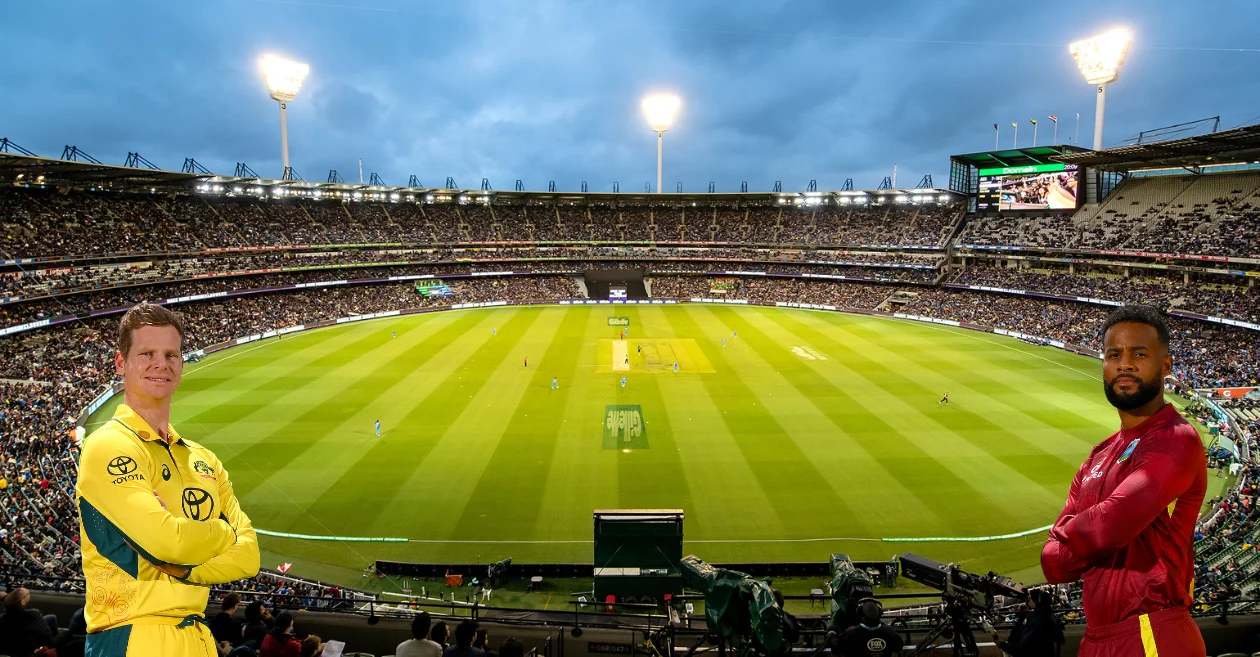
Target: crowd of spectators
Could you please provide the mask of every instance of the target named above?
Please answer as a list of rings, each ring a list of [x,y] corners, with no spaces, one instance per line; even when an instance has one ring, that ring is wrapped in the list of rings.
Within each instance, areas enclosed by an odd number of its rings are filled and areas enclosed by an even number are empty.
[[[908,264],[938,269],[942,262],[941,255],[888,252],[787,251],[767,249],[719,249],[669,248],[638,250],[615,247],[532,247],[528,248],[454,249],[374,249],[208,254],[197,257],[180,257],[101,264],[80,264],[34,268],[10,267],[11,271],[0,273],[0,297],[29,299],[133,285],[144,285],[283,268],[336,266],[343,269],[354,269],[389,262],[405,262],[411,264],[452,264],[472,261],[521,262],[528,268],[536,259],[547,258],[572,261],[577,258],[606,259],[635,264],[659,261],[736,259],[763,262],[865,263],[869,266]]]
[[[969,266],[955,271],[947,281],[952,284],[994,287],[1059,295],[1102,299],[1127,303],[1139,303],[1213,316],[1260,323],[1260,293],[1242,286],[1213,284],[1184,284],[1180,272],[1154,272],[1141,277],[1135,276],[1071,274],[1066,270],[1036,270],[1001,267]]]
[[[808,245],[883,245],[943,247],[963,211],[963,204],[912,204],[884,203],[867,207],[751,205],[747,207],[694,207],[676,203],[634,208],[532,201],[524,205],[409,201],[271,198],[245,193],[229,196],[74,191],[67,193],[38,189],[9,189],[0,194],[0,254],[9,259],[182,251],[229,247],[387,243],[442,244],[529,241],[733,242]]]
[[[825,305],[855,309],[874,309],[896,291],[896,286],[856,283],[843,283],[792,278],[788,279],[740,278],[697,276],[657,276],[650,279],[652,297],[670,299],[715,298],[741,299],[756,303],[770,304],[785,302]]]
[[[932,288],[921,290],[904,309],[906,313],[939,318],[1016,331],[1097,351],[1101,349],[1101,327],[1112,307],[1072,301],[1054,301],[1006,294]],[[1173,317],[1168,321],[1172,336],[1171,353],[1174,357],[1174,374],[1193,388],[1260,385],[1260,333],[1244,329],[1196,320]]]
[[[69,315],[83,315],[91,311],[129,306],[144,300],[157,302],[197,294],[244,291],[340,280],[373,280],[396,276],[428,274],[437,277],[467,276],[474,273],[509,271],[531,273],[578,274],[585,270],[639,268],[648,271],[741,271],[842,276],[851,278],[929,284],[938,276],[939,269],[888,267],[877,261],[865,265],[835,266],[791,260],[792,264],[778,264],[762,258],[779,258],[779,254],[765,251],[742,254],[728,261],[672,250],[678,254],[642,253],[630,259],[601,254],[599,260],[579,260],[574,258],[591,254],[575,250],[567,259],[558,251],[543,260],[502,260],[507,254],[479,252],[476,260],[426,252],[408,254],[368,253],[378,259],[354,262],[359,256],[334,251],[320,256],[262,256],[225,259],[232,265],[254,269],[228,269],[214,273],[183,274],[172,282],[149,277],[120,287],[82,290],[78,293],[29,298],[0,305],[0,327]],[[263,274],[244,274],[248,271],[262,271],[301,266],[311,267],[331,264],[342,265],[335,268]],[[866,258],[866,254],[829,255],[837,261],[852,257],[856,263]],[[386,265],[406,257],[413,265]]]

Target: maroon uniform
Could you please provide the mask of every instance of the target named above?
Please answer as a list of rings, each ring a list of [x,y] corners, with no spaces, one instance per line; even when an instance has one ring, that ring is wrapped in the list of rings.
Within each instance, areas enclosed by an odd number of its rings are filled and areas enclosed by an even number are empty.
[[[1049,583],[1066,583],[1082,577],[1087,630],[1079,655],[1205,655],[1201,634],[1189,616],[1193,587],[1193,531],[1206,491],[1206,458],[1199,435],[1169,403],[1135,428],[1119,431],[1095,447],[1074,478],[1065,506],[1042,551],[1042,567]]]

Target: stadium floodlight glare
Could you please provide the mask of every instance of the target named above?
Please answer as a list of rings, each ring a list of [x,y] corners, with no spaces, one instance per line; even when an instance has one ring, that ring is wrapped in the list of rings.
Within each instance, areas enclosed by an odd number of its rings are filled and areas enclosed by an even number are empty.
[[[289,161],[287,127],[287,103],[295,98],[309,72],[309,65],[271,54],[266,54],[260,58],[259,65],[270,96],[279,103],[280,111],[281,139],[283,170],[282,179],[291,179],[291,170]]]
[[[670,127],[681,105],[680,99],[676,96],[669,94],[653,94],[643,99],[642,107],[652,129],[658,136],[658,158],[656,192],[660,194],[662,185],[662,169],[663,135]]]
[[[1117,28],[1095,37],[1070,44],[1069,49],[1087,82],[1097,86],[1097,97],[1093,150],[1102,150],[1102,144],[1106,89],[1108,84],[1116,80],[1132,41],[1132,34],[1126,28]]]

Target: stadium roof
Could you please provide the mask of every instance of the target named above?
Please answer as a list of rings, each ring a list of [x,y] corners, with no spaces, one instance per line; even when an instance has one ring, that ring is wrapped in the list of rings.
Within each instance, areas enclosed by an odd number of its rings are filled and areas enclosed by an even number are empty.
[[[345,198],[357,200],[395,200],[423,195],[464,202],[475,201],[485,197],[521,202],[534,201],[555,201],[597,203],[668,204],[680,202],[735,202],[809,204],[810,198],[836,197],[905,197],[909,199],[958,194],[949,190],[934,188],[907,188],[872,190],[797,192],[694,192],[682,193],[531,191],[482,190],[425,187],[414,187],[224,176],[211,173],[181,172],[39,157],[31,155],[0,152],[0,184],[41,185],[48,187],[94,188],[121,191],[181,193],[329,198]]]
[[[1131,170],[1182,167],[1186,168],[1260,161],[1260,124],[1240,128],[1191,137],[1160,142],[1119,147],[1104,150],[1067,153],[1053,157],[1054,161],[1104,170],[1126,172]]]
[[[33,180],[41,178],[44,183],[50,185],[59,184],[109,186],[115,185],[141,187],[164,186],[211,177],[205,174],[176,172],[145,168],[134,168],[83,161],[65,160],[9,153],[0,153],[0,180]]]
[[[1057,161],[1056,157],[1066,153],[1072,153],[1087,150],[1076,146],[1068,145],[1056,145],[1002,150],[951,156],[951,160],[980,168],[1014,167],[1047,164]]]

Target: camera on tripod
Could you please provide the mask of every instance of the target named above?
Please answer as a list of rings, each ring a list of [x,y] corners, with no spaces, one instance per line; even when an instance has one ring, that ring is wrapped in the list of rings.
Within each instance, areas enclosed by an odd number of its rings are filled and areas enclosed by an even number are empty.
[[[701,592],[705,598],[705,619],[710,632],[721,638],[739,654],[745,657],[780,654],[788,649],[783,640],[783,612],[776,602],[769,585],[742,572],[715,567],[690,554],[679,562],[683,582],[686,586]]]
[[[972,630],[972,624],[979,625],[993,614],[998,596],[1009,596],[1023,600],[1026,596],[1025,587],[1011,578],[991,572],[983,576],[969,573],[952,564],[943,564],[919,555],[906,552],[900,558],[901,574],[909,579],[942,591],[943,617],[937,625],[916,647],[911,656],[920,654],[931,648],[938,638],[952,639],[952,654],[961,657],[973,657],[979,654]]]
[[[985,575],[978,575],[967,572],[952,564],[946,565],[916,554],[907,552],[900,556],[901,573],[904,577],[939,590],[946,596],[968,602],[971,606],[991,610],[997,595],[1016,597],[1021,600],[1026,597],[1026,590],[1024,586],[1008,577],[991,572]]]

